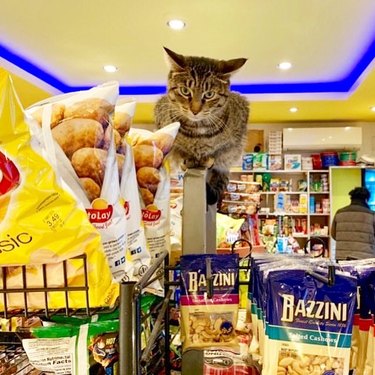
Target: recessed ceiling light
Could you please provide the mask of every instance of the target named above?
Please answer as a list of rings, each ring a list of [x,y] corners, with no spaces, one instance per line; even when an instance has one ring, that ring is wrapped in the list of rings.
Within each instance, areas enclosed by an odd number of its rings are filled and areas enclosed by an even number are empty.
[[[292,66],[293,65],[289,62],[285,61],[286,62],[282,62],[277,65],[277,67],[281,70],[289,70]]]
[[[298,111],[298,108],[296,107],[292,107],[288,110],[293,113],[294,113]]]
[[[172,19],[167,22],[167,24],[171,29],[176,30],[182,30],[186,25],[184,21],[177,19]]]
[[[111,73],[113,73],[117,71],[119,69],[116,66],[112,65],[107,65],[103,66],[103,68],[106,72]]]
[[[370,110],[374,112],[375,112],[375,106],[371,106],[373,107],[370,107]]]

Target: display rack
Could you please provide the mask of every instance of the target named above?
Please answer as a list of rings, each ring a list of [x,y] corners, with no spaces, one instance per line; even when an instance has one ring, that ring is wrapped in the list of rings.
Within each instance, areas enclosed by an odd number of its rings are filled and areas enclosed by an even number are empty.
[[[1,317],[5,319],[18,318],[16,317],[27,319],[31,317],[41,317],[49,319],[54,315],[64,315],[68,316],[79,315],[91,316],[101,311],[105,311],[109,312],[109,309],[101,308],[94,308],[90,307],[89,294],[87,255],[81,255],[71,259],[81,263],[84,275],[83,280],[83,284],[78,286],[72,286],[68,284],[68,260],[63,260],[61,269],[63,285],[56,287],[52,287],[48,286],[47,273],[47,264],[39,265],[42,269],[42,287],[29,287],[31,283],[27,271],[27,266],[7,267],[1,267],[1,273],[2,289],[0,290],[1,300],[4,308]],[[28,359],[22,348],[22,339],[30,336],[29,329],[20,327],[14,332],[4,332],[0,331],[0,345],[1,351],[0,362],[1,374],[29,374],[33,373],[40,374],[29,363]],[[70,293],[83,293],[85,304],[84,308],[76,309],[70,308],[69,297]],[[52,293],[64,293],[64,307],[57,309],[51,309],[49,305],[49,295]],[[42,294],[44,303],[44,308],[39,309],[31,308],[28,300],[30,295]],[[14,272],[15,268],[21,273],[22,285],[17,288],[9,287],[9,283],[10,275]],[[10,306],[9,301],[10,297],[15,294],[20,295],[17,307]]]
[[[0,291],[4,307],[4,311],[1,317],[7,319],[19,317],[23,318],[40,317],[49,319],[54,315],[74,316],[78,315],[91,316],[100,312],[111,312],[119,307],[119,322],[120,326],[119,335],[119,375],[147,374],[150,367],[155,369],[162,360],[164,353],[160,353],[157,363],[148,360],[151,350],[160,332],[164,329],[163,322],[168,309],[171,291],[166,291],[164,300],[158,307],[158,315],[149,339],[143,353],[141,353],[140,336],[140,330],[142,319],[140,307],[140,298],[145,287],[163,276],[160,266],[168,260],[168,252],[163,252],[138,282],[120,282],[120,297],[113,308],[90,308],[89,299],[88,270],[87,259],[85,255],[77,256],[74,260],[81,260],[84,272],[83,285],[79,286],[69,286],[67,274],[67,260],[62,262],[62,269],[64,285],[57,287],[48,287],[47,274],[47,264],[41,265],[43,272],[43,287],[28,287],[27,266],[19,266],[22,276],[22,288],[8,288],[8,276],[14,267],[1,267],[3,287]],[[29,374],[33,373],[40,374],[29,363],[28,359],[22,348],[22,339],[30,337],[29,329],[18,327],[16,332],[0,332],[0,346],[1,350],[0,363],[1,374]],[[65,306],[60,309],[51,309],[48,302],[50,293],[65,293]],[[72,309],[69,305],[69,293],[84,293],[86,306],[80,309]],[[41,309],[30,309],[27,297],[35,293],[42,293],[45,307]],[[9,305],[8,299],[10,295],[16,293],[23,296],[20,300],[23,304],[22,308],[12,309]]]

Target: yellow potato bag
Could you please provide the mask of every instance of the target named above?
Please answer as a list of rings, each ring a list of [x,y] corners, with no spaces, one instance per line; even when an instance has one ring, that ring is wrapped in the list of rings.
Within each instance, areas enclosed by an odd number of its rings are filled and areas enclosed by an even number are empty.
[[[24,120],[24,113],[9,76],[0,74],[0,270],[7,273],[7,288],[25,288],[16,282],[16,278],[21,278],[16,266],[28,265],[26,277],[27,286],[40,286],[41,264],[49,264],[49,268],[58,267],[62,261],[86,253],[88,261],[88,277],[90,306],[111,305],[118,294],[118,286],[113,283],[109,267],[103,251],[99,234],[89,221],[85,212],[70,192],[63,188],[64,182],[58,178],[50,165],[42,155],[43,151],[31,136],[29,129]],[[68,280],[71,285],[83,285],[83,266],[75,260],[70,260],[68,267]],[[69,307],[74,308],[85,307],[86,303],[84,293],[74,292],[69,294]],[[59,308],[65,302],[59,293],[49,293],[49,308]],[[48,272],[48,280],[55,288],[63,285],[63,279],[60,275],[56,277],[54,272]],[[13,294],[8,297],[8,308],[16,307],[20,301]],[[40,301],[36,297],[28,308],[44,307],[44,300],[41,295]],[[0,309],[4,309],[2,297],[0,298]],[[0,281],[0,291],[5,287]],[[12,266],[5,270],[4,266]]]

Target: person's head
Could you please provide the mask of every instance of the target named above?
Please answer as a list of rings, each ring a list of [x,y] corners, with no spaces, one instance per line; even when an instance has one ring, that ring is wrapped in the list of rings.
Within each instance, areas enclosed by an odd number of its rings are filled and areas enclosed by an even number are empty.
[[[256,144],[253,151],[256,152],[260,152],[261,150],[261,144],[259,143],[257,144]]]
[[[350,195],[351,200],[358,200],[366,202],[369,200],[370,196],[370,192],[367,188],[363,187],[357,187],[355,188],[349,192],[349,197]]]

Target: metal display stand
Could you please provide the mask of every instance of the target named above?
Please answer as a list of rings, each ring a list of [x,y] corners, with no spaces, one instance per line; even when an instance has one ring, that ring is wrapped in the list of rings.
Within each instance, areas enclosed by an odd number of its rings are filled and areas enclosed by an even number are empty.
[[[142,364],[146,364],[148,359],[149,354],[162,328],[162,321],[169,304],[170,292],[166,293],[164,300],[160,308],[158,316],[149,340],[148,339],[147,345],[142,354],[140,341],[141,335],[141,315],[140,300],[143,289],[153,282],[157,278],[161,277],[162,274],[152,277],[155,273],[159,272],[161,265],[168,260],[168,253],[164,251],[155,261],[138,282],[123,282],[120,286],[120,321],[119,344],[119,357],[120,375],[140,375],[146,371],[142,371]]]
[[[15,318],[20,318],[27,319],[31,317],[41,317],[49,319],[54,315],[63,315],[70,316],[74,315],[89,316],[93,315],[99,312],[110,312],[109,308],[94,308],[90,307],[89,300],[88,267],[86,255],[81,255],[73,258],[75,262],[82,262],[82,268],[84,273],[82,285],[74,286],[68,284],[68,260],[62,261],[61,274],[61,278],[63,281],[63,285],[57,287],[48,285],[47,270],[47,264],[40,265],[42,272],[42,287],[29,287],[30,282],[27,271],[27,265],[17,267],[21,275],[22,284],[19,288],[9,287],[9,278],[15,267],[0,267],[2,286],[0,290],[0,297],[4,307],[4,311],[0,314],[0,318],[8,319]],[[22,347],[22,339],[30,336],[29,329],[20,327],[15,331],[5,332],[0,330],[0,374],[5,375],[24,374],[40,374],[40,371],[36,371],[34,367],[29,364],[29,361]],[[49,295],[53,293],[64,293],[64,308],[56,309],[49,308]],[[81,293],[85,302],[85,307],[80,309],[72,309],[69,305],[69,297],[70,293]],[[39,309],[31,308],[27,299],[32,295],[37,293],[44,303],[44,308]],[[19,308],[16,309],[9,304],[9,298],[15,294],[20,295]],[[118,307],[114,306],[112,310]]]
[[[168,266],[168,253],[164,251],[138,282],[120,282],[120,291],[119,302],[114,308],[119,308],[119,375],[135,375],[154,374],[146,369],[151,362],[151,351],[157,339],[164,329],[165,333],[165,349],[163,354],[151,363],[155,366],[163,361],[166,375],[171,373],[169,353],[170,348],[169,325],[169,305],[172,292],[171,287],[180,285],[178,280],[169,280],[169,271],[174,268]],[[42,265],[43,275],[43,288],[28,288],[26,266],[20,266],[21,270],[23,283],[22,287],[16,289],[7,287],[7,267],[2,267],[2,274],[3,288],[0,293],[4,307],[3,317],[7,319],[16,316],[27,318],[33,316],[37,316],[49,318],[54,314],[91,316],[101,311],[109,312],[107,309],[90,308],[88,292],[89,288],[87,271],[88,267],[86,256],[82,255],[76,259],[82,259],[84,272],[84,286],[68,286],[67,267],[67,260],[62,263],[64,285],[60,287],[48,287],[46,265]],[[216,254],[216,205],[208,206],[206,202],[206,181],[207,169],[190,169],[185,172],[182,220],[182,254]],[[164,276],[164,299],[158,307],[158,314],[148,341],[145,348],[141,353],[141,296],[145,287]],[[191,350],[182,356],[182,375],[200,374],[203,370],[203,351]],[[26,355],[22,350],[21,344],[22,334],[11,332],[0,332],[0,345],[6,346],[9,350],[20,351],[20,357],[23,361]],[[48,294],[54,292],[65,293],[65,307],[57,310],[51,310],[48,305]],[[78,292],[85,293],[86,308],[81,309],[71,309],[69,305],[69,296],[71,292]],[[39,310],[30,309],[28,305],[28,297],[29,293],[43,293],[45,307]],[[22,297],[24,307],[15,311],[9,310],[8,301],[8,295],[18,292]],[[9,374],[15,374],[14,366],[9,366],[10,370]],[[28,373],[25,366],[22,374]],[[30,372],[34,370],[30,366]],[[164,262],[164,273],[162,270]]]

